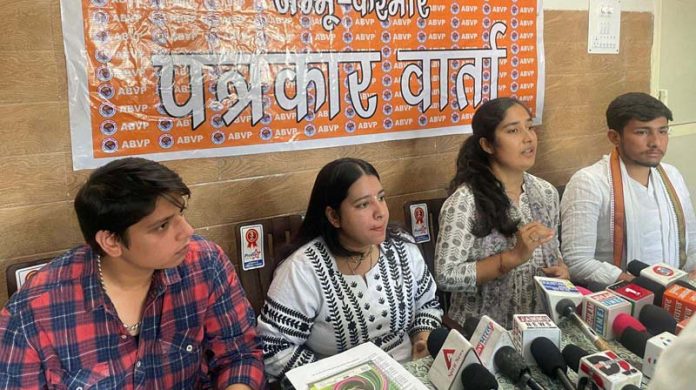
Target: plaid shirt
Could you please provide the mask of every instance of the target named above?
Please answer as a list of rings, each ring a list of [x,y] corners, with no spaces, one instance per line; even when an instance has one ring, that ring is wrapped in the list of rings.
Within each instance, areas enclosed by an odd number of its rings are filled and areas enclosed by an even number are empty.
[[[96,256],[87,245],[78,247],[55,259],[37,273],[10,300],[0,314],[0,389],[56,388],[61,389],[187,389],[210,388],[223,389],[235,383],[246,384],[256,390],[263,386],[262,350],[255,329],[255,318],[230,261],[218,246],[194,235],[185,262],[174,268],[155,272],[152,285],[145,303],[140,334],[137,338],[127,334],[110,300],[103,291],[96,266]]]

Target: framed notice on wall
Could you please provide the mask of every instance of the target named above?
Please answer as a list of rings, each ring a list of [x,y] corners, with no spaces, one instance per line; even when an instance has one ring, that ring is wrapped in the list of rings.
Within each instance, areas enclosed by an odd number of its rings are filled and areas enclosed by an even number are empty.
[[[541,1],[433,0],[78,0],[60,2],[67,63],[73,158],[74,169],[94,168],[120,156],[141,156],[158,160],[237,155],[303,149],[470,132],[471,115],[482,102],[498,96],[515,96],[527,104],[539,119],[543,105],[544,74]]]

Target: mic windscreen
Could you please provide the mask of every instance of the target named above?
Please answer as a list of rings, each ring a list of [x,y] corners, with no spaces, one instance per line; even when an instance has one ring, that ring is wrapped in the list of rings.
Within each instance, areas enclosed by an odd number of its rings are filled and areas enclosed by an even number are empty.
[[[443,327],[433,330],[429,335],[427,340],[427,344],[428,350],[432,357],[435,358],[438,354],[444,343],[450,331]]]
[[[621,390],[639,390],[641,389],[637,386],[632,384],[629,384],[621,388]]]
[[[525,363],[523,357],[512,347],[507,345],[502,347],[495,352],[494,359],[495,364],[503,375],[511,380],[515,383],[519,382],[523,374],[530,370]]]
[[[663,295],[665,290],[664,286],[663,286],[656,282],[652,280],[648,279],[644,277],[638,276],[632,280],[632,284],[633,283],[651,291],[655,295],[653,304],[658,305],[662,304]]]
[[[559,301],[556,305],[556,312],[560,314],[561,316],[566,317],[568,316],[575,311],[576,307],[575,305],[570,299],[564,298]]]
[[[639,320],[647,329],[649,333],[656,335],[666,331],[675,334],[677,322],[676,321],[669,312],[658,306],[652,305],[645,305],[641,310],[639,314]]]
[[[640,332],[634,329],[629,327],[623,333],[619,339],[620,344],[633,353],[641,358],[643,358],[645,354],[645,350],[647,341],[651,338],[650,334],[644,332]]]
[[[635,259],[627,263],[627,271],[633,275],[637,277],[640,276],[640,272],[644,269],[648,267],[649,265],[641,261]]]
[[[480,317],[473,316],[467,318],[464,323],[463,327],[464,336],[468,341],[474,333],[481,319]]]
[[[560,369],[563,373],[567,373],[567,366],[559,349],[551,340],[545,337],[537,337],[532,342],[530,348],[532,355],[544,374],[550,377],[554,378],[557,376],[556,369]]]
[[[589,354],[585,349],[573,344],[569,344],[563,349],[562,353],[563,359],[568,366],[574,371],[577,372],[578,370],[580,359],[585,356]]]
[[[461,375],[461,381],[465,390],[485,390],[498,389],[499,385],[494,375],[482,365],[478,363],[473,363],[463,369]]]
[[[637,330],[642,332],[646,332],[647,330],[643,324],[630,315],[626,313],[619,313],[615,318],[612,324],[612,330],[616,337],[620,337],[626,329],[630,327]]]
[[[593,281],[588,283],[587,288],[589,290],[592,292],[598,292],[603,291],[606,289],[608,285],[600,282]]]

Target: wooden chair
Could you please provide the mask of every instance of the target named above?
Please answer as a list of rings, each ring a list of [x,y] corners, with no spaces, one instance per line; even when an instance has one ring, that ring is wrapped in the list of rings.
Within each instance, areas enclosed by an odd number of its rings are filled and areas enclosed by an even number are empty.
[[[237,246],[237,254],[233,258],[236,270],[240,278],[241,283],[245,290],[249,301],[258,316],[261,311],[276,267],[281,260],[280,252],[290,241],[299,229],[302,222],[302,215],[294,214],[238,223],[234,227]],[[241,251],[245,241],[241,236],[241,228],[251,225],[261,225],[263,229],[264,267],[244,271],[243,261]]]
[[[407,202],[403,205],[404,218],[406,229],[410,234],[412,231],[411,214],[410,209],[412,205],[421,204],[427,205],[427,217],[430,236],[429,241],[418,244],[420,248],[427,266],[431,273],[434,274],[434,259],[435,247],[439,231],[439,218],[441,208],[446,198],[433,198],[435,199],[419,200]],[[449,307],[449,293],[438,290],[438,297],[441,305],[446,314]]]
[[[5,269],[8,298],[12,296],[15,292],[19,290],[24,282],[33,275],[32,274],[52,259],[40,259],[24,261],[10,265]]]

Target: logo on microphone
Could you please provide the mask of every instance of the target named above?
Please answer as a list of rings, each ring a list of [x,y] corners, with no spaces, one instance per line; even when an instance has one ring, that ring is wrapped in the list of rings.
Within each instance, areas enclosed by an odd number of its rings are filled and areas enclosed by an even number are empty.
[[[443,348],[442,350],[448,372],[451,369],[452,365],[452,355],[456,352],[455,349],[447,348]]]
[[[669,277],[674,275],[674,271],[670,268],[658,265],[657,265],[652,268],[655,273],[662,276]]]

